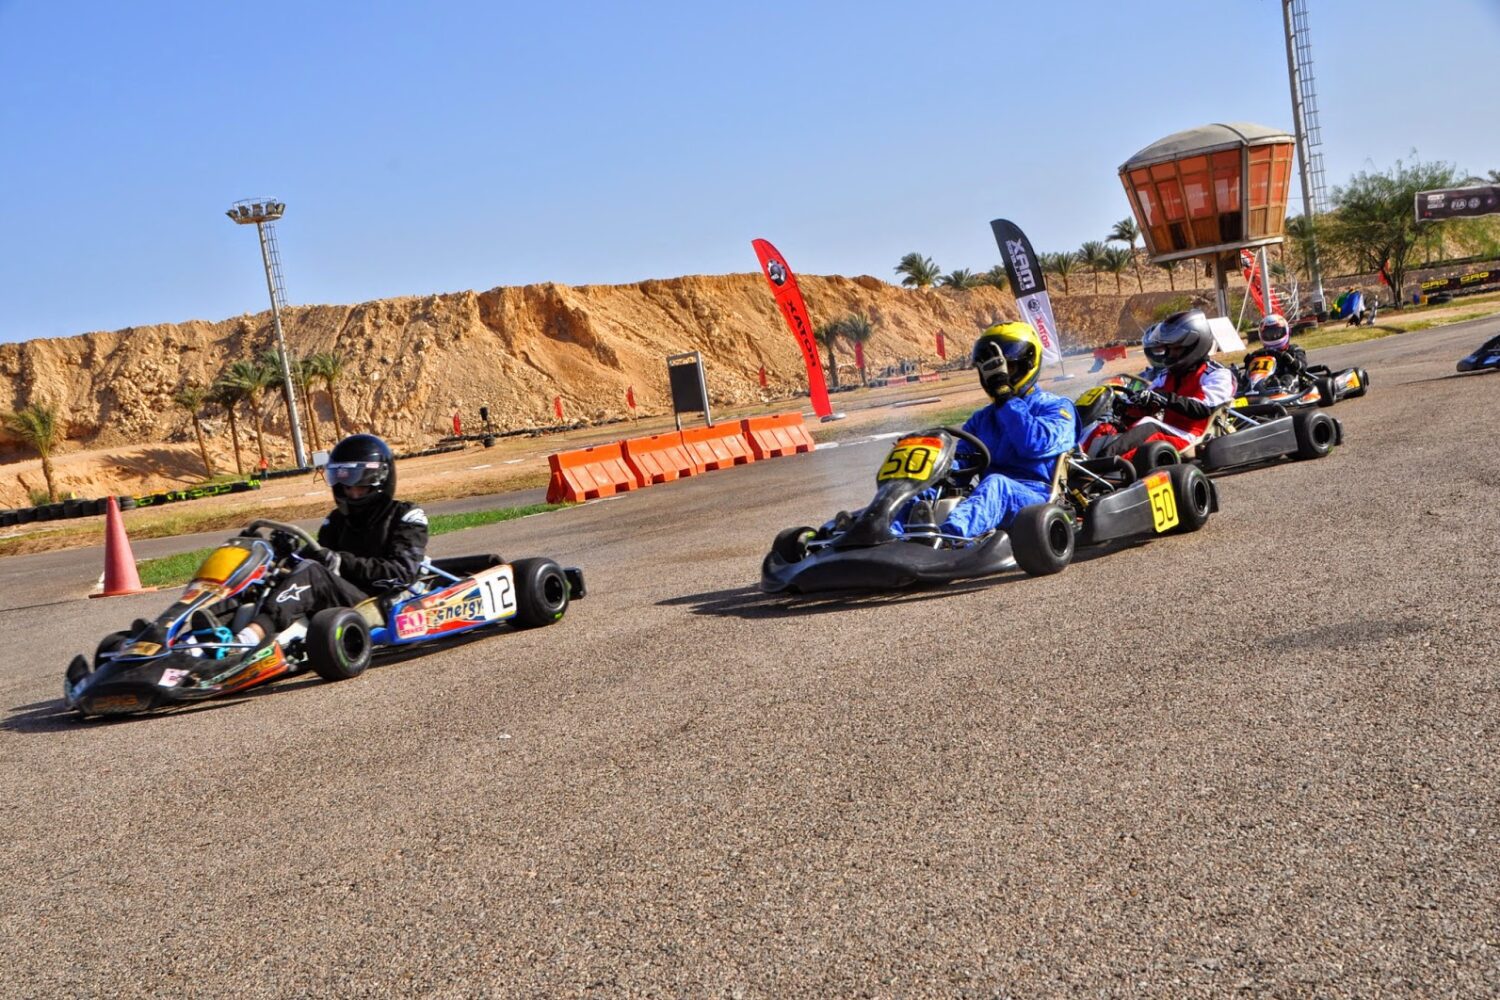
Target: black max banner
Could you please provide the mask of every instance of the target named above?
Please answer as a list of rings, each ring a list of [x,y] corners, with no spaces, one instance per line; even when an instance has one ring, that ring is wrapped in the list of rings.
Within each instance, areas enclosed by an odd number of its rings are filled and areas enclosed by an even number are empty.
[[[1452,218],[1475,217],[1500,213],[1500,185],[1481,185],[1461,188],[1418,192],[1416,196],[1416,221],[1432,221]]]
[[[1004,219],[995,219],[991,224],[1022,319],[1031,324],[1036,330],[1042,345],[1044,360],[1048,363],[1062,363],[1056,325],[1045,284],[1042,267],[1027,237],[1014,223]]]

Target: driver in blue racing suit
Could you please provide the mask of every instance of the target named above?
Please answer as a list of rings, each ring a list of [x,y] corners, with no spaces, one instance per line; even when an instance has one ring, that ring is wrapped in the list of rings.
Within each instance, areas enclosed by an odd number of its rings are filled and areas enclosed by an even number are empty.
[[[1009,525],[1022,507],[1049,500],[1056,459],[1076,445],[1076,422],[1071,401],[1035,387],[1042,363],[1042,346],[1034,328],[1023,321],[991,325],[975,343],[971,356],[982,386],[994,402],[971,415],[962,428],[982,440],[989,450],[991,460],[972,492],[953,509],[941,527],[942,532],[972,538]],[[959,453],[974,449],[960,441]]]

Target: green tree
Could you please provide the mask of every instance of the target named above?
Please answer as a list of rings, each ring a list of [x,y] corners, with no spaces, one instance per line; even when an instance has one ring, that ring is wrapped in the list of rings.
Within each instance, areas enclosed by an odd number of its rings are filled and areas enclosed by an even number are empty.
[[[300,412],[305,418],[313,449],[321,450],[316,417],[311,404],[309,390],[311,380],[315,377],[311,371],[308,359],[299,359],[289,356],[288,365],[297,397]],[[259,355],[258,360],[261,365],[270,369],[273,374],[273,380],[269,388],[281,391],[283,381],[281,377],[280,358],[276,350],[268,348]]]
[[[876,329],[876,322],[873,317],[858,311],[847,314],[836,322],[842,339],[851,344],[865,344],[870,340]],[[865,367],[861,365],[859,370],[862,384],[868,380]]]
[[[926,257],[916,252],[911,252],[903,256],[894,270],[898,274],[903,275],[902,286],[925,288],[932,286],[941,273],[939,267],[930,257]]]
[[[1140,231],[1134,219],[1127,217],[1115,223],[1110,232],[1107,241],[1112,242],[1122,242],[1128,245],[1132,266],[1138,281],[1138,290],[1144,293],[1144,286],[1139,264],[1135,252],[1135,241],[1140,238]]]
[[[236,408],[245,398],[243,391],[237,386],[225,381],[221,373],[220,379],[211,384],[208,394],[208,401],[224,409],[230,426],[237,475],[243,476],[244,472],[237,423]]]
[[[943,275],[937,279],[939,285],[960,290],[965,290],[975,287],[979,282],[970,269],[960,268]]]
[[[176,392],[172,398],[175,405],[189,414],[192,423],[205,470],[206,478],[212,479],[215,472],[207,451],[200,418],[200,411],[209,398],[209,391],[203,387],[189,382]]]
[[[56,503],[57,497],[51,455],[62,438],[64,427],[57,407],[49,403],[38,401],[12,413],[0,414],[0,425],[13,437],[38,454],[46,486],[49,503]]]
[[[1180,260],[1169,260],[1155,265],[1167,273],[1169,278],[1169,285],[1171,290],[1175,292],[1175,273],[1181,262]]]
[[[312,375],[322,383],[329,397],[336,436],[341,439],[346,435],[336,395],[336,386],[348,364],[348,360],[344,355],[331,351],[314,354],[306,360],[311,366]]]
[[[1060,278],[1063,284],[1063,291],[1066,295],[1069,291],[1069,279],[1071,275],[1076,273],[1081,262],[1078,253],[1070,251],[1045,253],[1040,256],[1042,266],[1045,273],[1052,274]]]
[[[1123,247],[1109,247],[1104,250],[1101,265],[1103,270],[1113,275],[1115,279],[1117,288],[1117,295],[1122,294],[1121,275],[1130,270],[1134,261],[1134,255],[1127,249]]]
[[[816,326],[814,330],[814,337],[815,341],[826,348],[828,355],[828,368],[832,387],[836,388],[840,385],[837,360],[835,352],[835,345],[843,337],[842,322],[837,320]]]
[[[1009,287],[1009,279],[1005,267],[1001,265],[996,265],[977,277],[977,284],[992,287],[1004,291]]]
[[[267,461],[263,437],[263,415],[262,406],[266,390],[276,382],[278,375],[275,370],[253,360],[240,360],[232,363],[221,376],[222,380],[240,390],[242,398],[248,406],[253,418],[258,452],[261,463]]]
[[[1382,172],[1360,172],[1346,186],[1334,189],[1333,208],[1325,228],[1327,242],[1339,250],[1357,269],[1386,273],[1398,309],[1402,306],[1405,275],[1424,234],[1431,227],[1443,223],[1417,222],[1413,208],[1417,191],[1455,186],[1459,175],[1455,167],[1442,161],[1405,163],[1398,161],[1392,169]]]
[[[1102,241],[1090,241],[1084,243],[1078,252],[1078,260],[1092,272],[1094,280],[1094,293],[1098,294],[1099,272],[1104,269],[1106,247]]]

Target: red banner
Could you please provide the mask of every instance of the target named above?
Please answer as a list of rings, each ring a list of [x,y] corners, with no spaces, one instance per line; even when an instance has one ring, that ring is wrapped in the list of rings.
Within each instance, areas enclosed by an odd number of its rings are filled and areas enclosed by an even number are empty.
[[[759,384],[762,389],[768,388],[768,381],[767,372],[765,366],[761,365],[759,369]]]
[[[865,359],[863,345],[861,342],[855,342],[854,349],[856,367],[863,375],[865,368]]]
[[[452,415],[453,436],[458,437],[462,437],[462,430],[460,414],[456,411]]]
[[[1258,256],[1247,249],[1241,249],[1240,253],[1243,275],[1252,299],[1263,316],[1281,312],[1281,305],[1274,288],[1272,288],[1272,300],[1269,309],[1263,299]]]
[[[942,359],[946,360],[947,356],[946,353],[945,336],[943,330],[938,330],[936,336],[936,353]]]
[[[554,396],[554,410],[556,418],[560,421],[564,419],[562,401],[560,396]]]
[[[754,239],[752,243],[779,308],[790,330],[802,351],[807,371],[810,400],[814,414],[827,417],[832,412],[816,343],[813,337],[813,328],[795,278],[785,260],[776,248],[764,239]]]
[[[627,387],[626,400],[629,408],[634,409],[636,408],[636,402],[633,391],[633,386]]]

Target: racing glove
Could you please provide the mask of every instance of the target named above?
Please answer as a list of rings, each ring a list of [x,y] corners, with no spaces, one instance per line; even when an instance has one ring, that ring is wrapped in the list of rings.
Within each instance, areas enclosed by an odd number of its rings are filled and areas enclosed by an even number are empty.
[[[1170,410],[1184,415],[1193,419],[1201,419],[1210,416],[1213,411],[1212,407],[1204,401],[1190,397],[1176,394],[1165,394],[1154,392],[1150,394],[1160,401],[1160,409]]]
[[[1159,412],[1169,406],[1168,396],[1153,390],[1147,389],[1132,394],[1126,398],[1127,404],[1135,409],[1149,413]]]
[[[334,575],[338,575],[341,562],[341,554],[335,550],[320,546],[305,549],[301,554],[304,559],[322,564]]]

